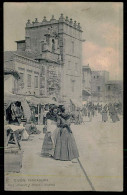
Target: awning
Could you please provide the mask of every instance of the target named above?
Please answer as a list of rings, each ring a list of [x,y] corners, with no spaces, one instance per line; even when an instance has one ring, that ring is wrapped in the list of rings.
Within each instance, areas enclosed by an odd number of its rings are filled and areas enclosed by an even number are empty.
[[[8,91],[4,91],[4,106],[6,110],[12,102],[16,102],[17,101],[21,102],[21,104],[23,108],[25,118],[28,120],[30,119],[31,113],[30,108],[27,102],[26,101],[26,97],[21,95],[13,94]]]
[[[55,101],[50,98],[46,97],[48,98],[44,98],[32,96],[28,96],[27,95],[26,100],[30,102],[30,104],[36,105],[41,104],[42,105],[49,104],[53,104],[58,105],[58,102]]]
[[[91,92],[85,89],[83,91],[84,96],[85,95],[90,96],[91,94]]]
[[[6,107],[10,106],[8,105],[11,104],[13,102],[20,101],[20,102],[24,100],[26,98],[19,95],[13,94],[12,93],[8,91],[4,91],[4,106]]]
[[[82,102],[77,101],[79,100],[74,99],[70,99],[70,100],[75,106],[80,107],[82,106]]]

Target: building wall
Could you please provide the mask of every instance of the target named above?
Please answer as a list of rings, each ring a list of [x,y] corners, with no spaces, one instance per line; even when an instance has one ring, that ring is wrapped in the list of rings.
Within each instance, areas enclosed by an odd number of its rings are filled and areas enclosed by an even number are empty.
[[[26,46],[25,42],[20,42],[18,43],[17,44],[17,51],[25,51],[26,47]]]
[[[93,83],[91,83],[92,89],[91,87],[92,93],[92,100],[95,101],[105,101],[105,83],[108,81],[109,77],[109,73],[106,71],[92,71],[92,78],[91,82]]]
[[[25,31],[26,35],[26,50],[30,50],[34,52],[42,53],[42,41],[47,39],[46,38],[44,35],[47,34],[48,30],[48,28],[50,28],[53,24],[53,30],[55,30],[58,34],[58,24],[54,24],[48,23],[44,25],[41,24],[35,25],[30,24],[32,25],[26,25]]]
[[[72,98],[76,99],[79,101],[81,101],[82,97],[82,58],[81,53],[82,55],[82,49],[81,32],[79,32],[72,27],[68,26],[65,24],[60,24],[59,28],[60,28],[61,35],[60,36],[63,45],[62,46],[61,50],[62,52],[63,64],[62,73],[63,71],[62,84],[62,95],[63,97],[71,99]]]
[[[39,63],[36,62],[26,58],[19,56],[15,56],[15,69],[19,74],[23,74],[23,85],[24,83],[23,87],[19,86],[19,92],[24,94],[28,94],[35,95],[33,94],[40,95],[40,67]],[[39,77],[38,78],[38,88],[35,88],[35,76]],[[28,86],[28,75],[31,75],[31,87]]]
[[[83,68],[82,73],[82,77],[83,79],[82,80],[83,84],[82,89],[86,89],[90,91],[91,91],[91,72],[90,68]]]
[[[15,55],[14,62],[15,68],[18,72],[23,74],[23,83],[19,82],[20,87],[20,92],[26,94],[34,94],[39,95],[45,93],[45,95],[51,95],[60,93],[61,99],[69,99],[73,98],[79,100],[77,101],[82,101],[82,32],[79,25],[74,24],[70,19],[70,21],[63,19],[62,13],[58,21],[52,18],[49,22],[45,18],[42,22],[38,22],[36,19],[34,23],[27,22],[25,30],[25,44],[17,42],[18,50],[24,51],[24,46],[26,51],[32,51],[37,54],[42,56],[42,60],[39,62],[35,62],[34,60],[25,58],[26,57]],[[45,34],[55,32],[58,37],[55,40],[56,44],[55,45],[55,54],[49,53],[53,51],[52,50],[52,38],[49,42],[49,45],[45,45],[46,39]],[[50,80],[54,78],[54,85],[59,83],[59,87],[55,89],[53,94],[49,88],[52,88]],[[37,75],[39,79],[38,84],[38,88],[35,88],[34,83],[34,79]],[[31,87],[26,86],[28,82],[27,74],[31,75]],[[44,87],[40,87],[40,82],[45,82]],[[45,74],[43,74],[42,65],[46,66],[45,67]],[[61,63],[58,63],[59,53],[60,51],[60,55]],[[48,52],[46,54],[44,50]],[[43,51],[43,46],[45,47]],[[49,61],[54,61],[54,63]],[[58,88],[61,88],[60,91]]]
[[[86,101],[90,101],[91,99],[91,68],[90,70],[89,66],[83,66],[82,71],[82,99]]]
[[[28,22],[26,25],[26,49],[36,51],[43,54],[42,55],[42,57],[47,54],[42,53],[41,47],[42,42],[47,39],[44,35],[48,32],[50,27],[52,27],[52,31],[54,31],[57,35],[58,33],[58,45],[60,49],[61,58],[63,63],[63,65],[61,68],[61,98],[67,98],[69,99],[73,97],[81,101],[82,97],[82,55],[81,57],[82,51],[82,40],[81,42],[82,37],[82,33],[76,26],[74,29],[73,24],[72,25],[69,21],[65,21],[65,18],[64,20],[62,15],[59,19],[60,20],[51,19],[50,21],[46,21],[31,23]],[[49,49],[50,51],[51,45],[51,41],[47,49]],[[68,65],[70,61],[70,67],[69,69]],[[77,63],[77,68],[76,66]]]
[[[105,100],[109,102],[114,101],[112,102],[116,101],[120,101],[123,102],[123,88],[122,81],[120,81],[122,82],[118,81],[115,83],[111,83],[113,82],[109,83],[111,82],[106,83],[105,88]]]
[[[13,76],[11,76],[6,80],[4,82],[4,88],[5,90],[11,92],[9,93],[13,93],[14,85],[14,80]]]

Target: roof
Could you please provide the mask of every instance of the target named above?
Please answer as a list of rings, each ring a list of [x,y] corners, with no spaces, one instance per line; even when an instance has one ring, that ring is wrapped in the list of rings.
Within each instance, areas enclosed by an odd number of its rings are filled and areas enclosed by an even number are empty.
[[[123,81],[121,80],[109,80],[111,81],[107,81],[106,84],[123,84]]]
[[[14,53],[17,51],[5,51],[4,54],[4,61],[14,60],[13,59],[14,57]]]
[[[86,89],[83,89],[82,91],[84,95],[91,95],[91,92]]]
[[[91,69],[89,65],[90,64],[86,65],[83,65],[82,68],[85,69]]]
[[[25,51],[16,51],[16,54],[18,54],[25,57],[30,58],[34,60],[35,60],[38,55],[38,53]]]
[[[20,41],[16,41],[14,42],[21,43],[25,43],[25,40],[18,40]]]
[[[16,54],[20,55],[24,57],[31,58],[29,59],[35,60],[37,58],[38,54],[39,53],[24,51],[5,51],[4,54],[4,61],[6,61],[13,60],[15,55]]]
[[[82,106],[82,103],[79,101],[75,99],[70,99],[70,100],[75,106],[80,107]]]

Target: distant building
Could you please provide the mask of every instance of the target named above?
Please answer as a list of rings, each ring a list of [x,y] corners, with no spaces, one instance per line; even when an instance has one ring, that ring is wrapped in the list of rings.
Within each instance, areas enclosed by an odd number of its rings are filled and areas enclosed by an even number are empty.
[[[92,71],[92,75],[91,84],[92,88],[91,86],[91,94],[92,92],[91,98],[93,102],[105,101],[105,85],[106,83],[109,79],[109,72],[105,71]]]
[[[111,80],[107,82],[106,81],[105,88],[105,100],[108,102],[113,102],[118,101],[123,102],[123,81],[117,80]]]
[[[87,66],[83,66],[82,69],[82,97],[83,101],[88,101],[89,100],[90,102],[91,98],[91,76],[92,72],[90,67],[88,66],[90,65],[85,65]]]
[[[82,31],[79,23],[77,24],[75,20],[73,23],[72,19],[69,20],[67,16],[65,19],[62,13],[60,17],[57,21],[53,16],[48,22],[45,16],[42,22],[38,22],[37,18],[31,24],[30,20],[26,23],[25,32],[25,40],[16,41],[17,45],[17,51],[13,52],[5,52],[4,61],[4,67],[6,70],[9,69],[15,70],[19,72],[21,78],[19,84],[19,89],[18,93],[28,94],[35,95],[41,97],[51,97],[55,98],[60,101],[68,102],[73,98],[81,102],[82,100]]]

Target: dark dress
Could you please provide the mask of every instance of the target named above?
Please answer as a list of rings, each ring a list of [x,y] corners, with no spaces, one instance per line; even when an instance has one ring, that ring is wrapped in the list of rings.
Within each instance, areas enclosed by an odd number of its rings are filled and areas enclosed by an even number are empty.
[[[102,112],[102,121],[105,122],[108,120],[107,112],[108,111],[104,110]]]
[[[61,117],[59,117],[58,122],[59,130],[57,136],[55,149],[54,154],[54,159],[59,160],[67,161],[71,161],[71,160],[79,157],[79,155],[75,140],[72,132],[67,127],[68,125],[69,127],[67,120],[66,118],[66,120]]]
[[[116,109],[114,107],[113,105],[110,111],[110,116],[112,120],[112,122],[116,122],[119,121],[119,117],[118,117]]]

